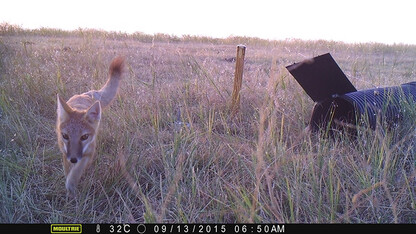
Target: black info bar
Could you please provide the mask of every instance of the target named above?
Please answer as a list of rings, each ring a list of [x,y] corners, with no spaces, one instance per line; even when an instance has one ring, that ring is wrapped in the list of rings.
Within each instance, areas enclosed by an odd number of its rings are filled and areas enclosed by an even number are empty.
[[[247,233],[251,234],[260,233],[318,233],[331,231],[332,232],[341,231],[348,232],[359,231],[372,232],[383,231],[389,233],[414,233],[416,225],[407,224],[275,224],[271,223],[267,224],[181,224],[131,224],[127,223],[123,224],[101,224],[0,224],[0,233],[65,233],[87,233],[104,234],[108,233],[113,234],[131,234],[136,233],[140,234],[147,233],[151,234],[180,233],[200,233],[204,234],[217,233]]]

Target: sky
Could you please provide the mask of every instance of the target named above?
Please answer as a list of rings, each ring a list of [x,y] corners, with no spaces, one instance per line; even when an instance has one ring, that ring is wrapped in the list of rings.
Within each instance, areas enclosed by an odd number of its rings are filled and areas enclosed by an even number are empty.
[[[351,0],[256,0],[252,1],[222,0],[117,0],[110,1],[102,0],[73,0],[69,1],[57,0],[2,0],[0,11],[0,23],[8,23],[18,25],[24,28],[33,29],[44,27],[71,30],[82,28],[91,28],[110,31],[133,33],[140,32],[149,34],[162,33],[180,36],[185,35],[193,35],[225,38],[231,36],[247,36],[275,40],[293,39],[316,40],[322,39],[354,43],[367,42],[416,44],[416,1],[400,0],[389,1]]]

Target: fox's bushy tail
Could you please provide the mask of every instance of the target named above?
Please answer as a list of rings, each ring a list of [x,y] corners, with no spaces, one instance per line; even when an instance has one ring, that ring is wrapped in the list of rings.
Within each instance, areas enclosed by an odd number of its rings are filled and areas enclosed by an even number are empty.
[[[111,63],[109,70],[109,77],[105,85],[99,90],[98,91],[94,90],[87,93],[85,94],[92,96],[94,99],[99,100],[102,107],[105,107],[109,105],[115,97],[117,93],[120,81],[121,80],[124,66],[124,58],[122,57],[116,57]]]

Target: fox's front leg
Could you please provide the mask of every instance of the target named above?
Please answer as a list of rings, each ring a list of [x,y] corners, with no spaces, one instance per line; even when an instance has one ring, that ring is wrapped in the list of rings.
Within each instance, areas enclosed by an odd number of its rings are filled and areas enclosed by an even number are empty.
[[[78,184],[81,177],[89,163],[90,158],[88,157],[84,157],[76,163],[72,168],[67,176],[66,181],[66,188],[68,192],[72,195],[73,195],[75,194],[75,190]]]

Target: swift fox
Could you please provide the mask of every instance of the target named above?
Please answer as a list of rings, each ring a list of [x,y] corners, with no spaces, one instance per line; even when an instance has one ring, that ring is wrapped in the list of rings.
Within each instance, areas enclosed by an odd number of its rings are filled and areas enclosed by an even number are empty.
[[[57,93],[57,115],[56,130],[59,147],[63,155],[63,166],[66,178],[66,188],[69,193],[73,195],[77,185],[84,171],[91,163],[94,157],[98,130],[101,118],[101,110],[109,105],[116,95],[123,70],[124,59],[120,57],[116,57],[111,63],[109,71],[109,77],[105,85],[99,90],[94,90],[78,95],[73,95],[66,103]]]

